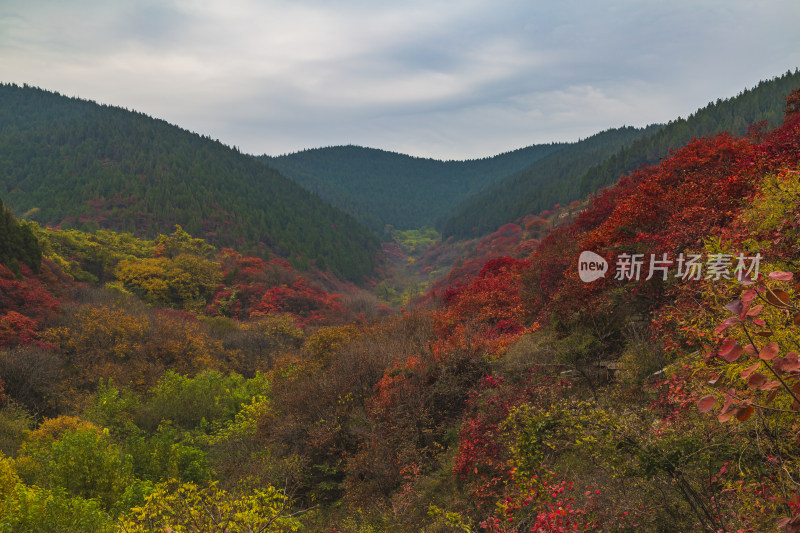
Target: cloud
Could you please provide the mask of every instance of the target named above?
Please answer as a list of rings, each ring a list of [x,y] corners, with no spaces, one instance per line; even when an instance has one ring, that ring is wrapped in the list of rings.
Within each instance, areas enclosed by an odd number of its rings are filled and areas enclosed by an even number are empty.
[[[313,146],[353,143],[441,158],[480,157],[538,142],[578,139],[609,127],[669,120],[800,65],[800,36],[794,27],[800,8],[794,0],[758,3],[740,1],[672,2],[617,0],[602,3],[570,0],[555,5],[521,0],[454,2],[438,0],[404,2],[344,1],[172,0],[127,2],[119,0],[18,0],[0,6],[0,70],[5,82],[27,83],[148,113],[253,153],[281,153]]]

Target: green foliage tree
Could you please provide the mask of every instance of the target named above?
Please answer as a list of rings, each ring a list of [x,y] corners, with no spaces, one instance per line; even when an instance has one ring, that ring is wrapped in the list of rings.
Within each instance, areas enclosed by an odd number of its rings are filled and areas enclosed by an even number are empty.
[[[27,532],[48,533],[62,533],[67,531],[77,533],[111,533],[118,530],[97,501],[69,496],[65,490],[61,489],[52,490],[35,486],[27,486],[18,482],[12,493],[0,507],[0,532],[7,533]]]
[[[129,290],[139,295],[152,304],[185,309],[199,309],[208,303],[222,277],[220,265],[214,261],[183,253],[172,258],[164,257],[124,260],[118,264],[115,273],[118,280]]]
[[[580,178],[588,169],[604,160],[629,144],[660,129],[660,124],[644,128],[623,127],[602,132],[583,140],[565,145],[556,151],[464,200],[450,211],[445,218],[442,228],[442,237],[470,238],[492,232],[503,225],[529,214],[537,213],[551,208],[556,204],[566,204],[582,196],[578,191]]]
[[[105,283],[115,279],[114,272],[118,263],[123,260],[141,259],[150,257],[155,253],[156,241],[137,238],[132,233],[121,233],[105,230],[99,230],[92,233],[76,230],[42,228],[36,222],[28,223],[41,243],[44,256],[54,262],[66,273],[78,281]]]
[[[276,171],[225,145],[138,113],[63,96],[32,87],[1,84],[0,95],[0,194],[15,210],[44,225],[87,230],[110,229],[152,238],[169,232],[179,223],[190,233],[207,239],[216,246],[232,246],[264,256],[280,255],[300,264],[322,266],[341,276],[357,281],[371,273],[379,242],[364,226]]]
[[[18,277],[20,274],[19,263],[23,263],[37,273],[41,262],[42,254],[36,236],[29,226],[19,223],[9,209],[5,207],[0,198],[0,264],[5,265],[13,271]]]
[[[31,442],[23,448],[19,462],[23,476],[30,483],[56,490],[62,489],[73,496],[96,500],[106,509],[111,509],[123,494],[132,479],[131,457],[125,455],[120,447],[112,441],[108,433],[87,427],[77,427],[66,431],[54,440],[44,439]]]

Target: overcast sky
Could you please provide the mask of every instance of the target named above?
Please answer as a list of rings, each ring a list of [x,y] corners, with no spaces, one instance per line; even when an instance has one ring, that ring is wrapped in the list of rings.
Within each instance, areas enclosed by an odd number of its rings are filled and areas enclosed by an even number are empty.
[[[439,159],[483,157],[537,143],[576,140],[610,127],[665,122],[800,66],[800,3],[796,0],[545,1],[461,0],[457,1],[295,0],[1,0],[0,5],[0,82],[22,83],[140,111],[255,154],[279,154],[320,146],[355,144]]]

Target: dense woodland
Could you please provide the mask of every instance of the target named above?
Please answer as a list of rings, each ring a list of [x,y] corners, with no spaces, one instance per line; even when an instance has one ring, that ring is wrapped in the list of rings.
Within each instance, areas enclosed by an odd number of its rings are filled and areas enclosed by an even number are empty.
[[[658,130],[662,127],[654,125],[643,129],[628,127],[604,131],[581,141],[569,144],[522,170],[496,183],[486,190],[463,201],[449,213],[442,229],[443,237],[466,238],[491,232],[506,223],[513,222],[526,215],[547,209],[558,203],[568,203],[578,198],[579,177],[590,168],[618,152],[633,142]]]
[[[465,161],[443,161],[413,157],[386,151],[353,146],[342,146],[307,150],[278,157],[260,156],[260,160],[275,168],[341,209],[353,215],[377,233],[382,233],[386,225],[402,230],[416,229],[426,226],[434,226],[461,200],[476,193],[495,181],[524,168],[560,148],[562,144],[555,143],[527,147],[488,158]]]
[[[434,241],[435,231],[401,232],[383,250],[398,265],[408,263],[424,272],[448,270],[421,296],[398,311],[384,305],[376,283],[359,288],[298,269],[287,261],[223,247],[178,225],[151,236],[115,231],[48,227],[0,211],[0,523],[0,532],[272,531],[371,532],[746,531],[800,530],[800,91],[787,92],[781,124],[743,136],[724,133],[691,140],[657,164],[639,168],[584,199],[529,212],[464,248]],[[607,276],[586,284],[578,278],[578,255],[593,250],[612,266]],[[665,276],[645,259],[639,279],[613,271],[636,254],[671,261]],[[705,269],[695,277],[677,257],[700,259]]]
[[[673,150],[689,142],[692,138],[708,136],[725,131],[734,135],[745,136],[752,127],[755,135],[759,129],[767,130],[778,126],[783,119],[782,110],[785,97],[800,84],[800,70],[796,69],[771,80],[760,82],[757,86],[743,91],[735,97],[717,100],[698,110],[685,119],[679,118],[671,122],[662,129],[633,143],[584,174],[581,180],[579,192],[581,196],[591,193],[616,182],[619,177],[630,172],[643,165],[655,165]]]
[[[110,229],[152,238],[180,223],[186,230],[219,246],[233,246],[268,258],[271,254],[286,258],[299,267],[315,266],[350,279],[361,279],[371,273],[379,241],[351,217],[335,209],[285,177],[229,147],[142,114],[61,95],[26,86],[0,85],[0,196],[18,214],[46,225],[87,230]]]
[[[782,119],[782,109],[785,96],[800,84],[800,71],[796,70],[760,84],[731,98],[710,103],[685,119],[679,118],[662,127],[650,127],[644,130],[622,129],[605,132],[576,143],[568,145],[512,175],[498,181],[487,189],[465,200],[452,211],[441,225],[444,237],[454,236],[462,238],[485,234],[494,231],[505,223],[513,222],[526,215],[551,208],[555,203],[568,204],[617,181],[619,177],[645,165],[656,164],[673,150],[683,146],[693,138],[706,136],[725,131],[737,135],[745,135],[751,126],[764,122],[760,127],[765,129],[777,126]]]

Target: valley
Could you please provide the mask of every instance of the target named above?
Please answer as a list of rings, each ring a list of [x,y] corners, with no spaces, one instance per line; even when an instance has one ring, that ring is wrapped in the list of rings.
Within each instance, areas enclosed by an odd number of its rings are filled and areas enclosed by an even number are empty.
[[[800,451],[800,71],[793,70],[665,124],[609,129],[578,141],[535,144],[479,160],[441,161],[352,145],[317,148],[279,156],[253,155],[146,115],[28,86],[0,86],[0,531],[142,532],[147,531],[473,532],[564,531],[800,531]],[[604,276],[581,279],[577,259],[586,250],[610,267]],[[703,275],[688,276],[679,255],[704,264]],[[758,256],[757,271],[736,271],[737,262]],[[641,277],[623,274],[632,259],[641,259]],[[729,267],[714,276],[708,265]]]

